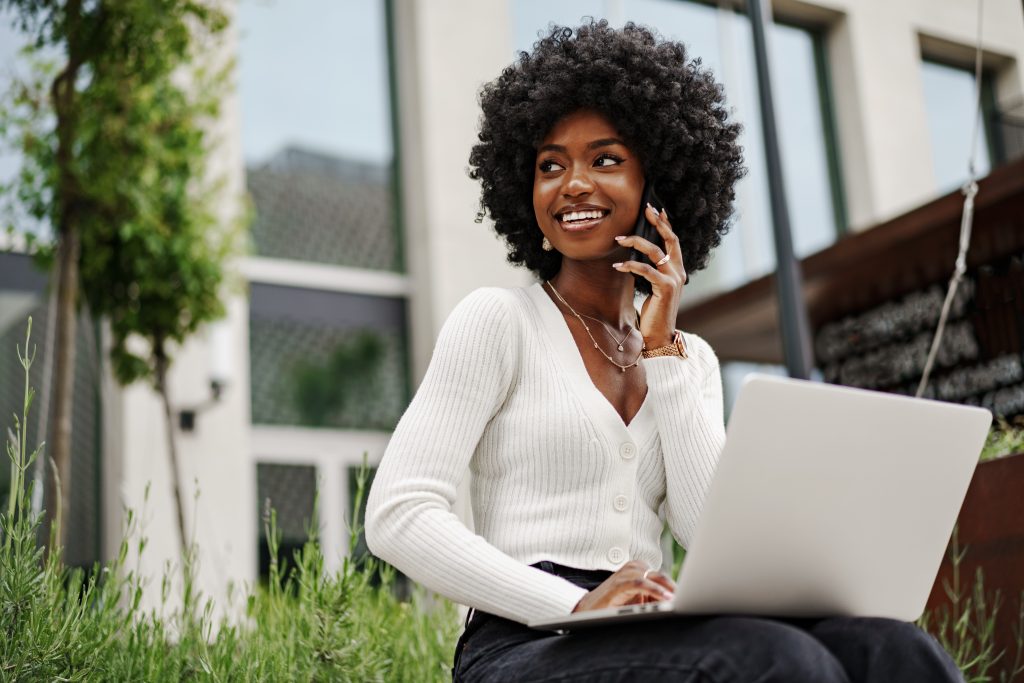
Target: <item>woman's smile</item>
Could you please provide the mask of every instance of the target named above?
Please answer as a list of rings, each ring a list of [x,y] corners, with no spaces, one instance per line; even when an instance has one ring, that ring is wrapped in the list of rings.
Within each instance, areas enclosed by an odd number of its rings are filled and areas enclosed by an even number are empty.
[[[561,228],[568,232],[582,232],[594,229],[610,214],[609,210],[588,205],[579,205],[566,208],[557,214]]]

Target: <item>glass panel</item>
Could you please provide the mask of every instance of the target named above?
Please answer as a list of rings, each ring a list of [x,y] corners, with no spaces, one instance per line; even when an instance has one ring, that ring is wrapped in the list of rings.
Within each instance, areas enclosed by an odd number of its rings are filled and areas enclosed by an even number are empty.
[[[277,529],[280,534],[278,562],[288,562],[308,538],[311,525],[318,523],[315,518],[316,478],[316,468],[311,465],[294,465],[259,463],[257,467],[257,494],[259,522],[259,571],[261,578],[269,575],[270,557],[266,528],[270,507],[276,512]]]
[[[263,256],[396,271],[401,269],[391,185],[393,154],[390,117],[388,61],[383,1],[339,3],[332,0],[240,2],[238,20],[240,38],[238,75],[242,109],[242,136],[250,189],[256,214],[252,231],[255,252]]]
[[[15,345],[23,346],[28,316],[33,318],[32,344],[36,350],[36,359],[32,367],[30,380],[36,392],[27,427],[27,442],[30,450],[44,440],[52,442],[51,406],[52,392],[46,385],[45,379],[53,380],[52,353],[47,356],[48,334],[52,322],[46,293],[46,277],[33,267],[30,256],[0,252],[0,434],[13,427],[12,414],[21,415],[24,389],[24,372],[15,354]],[[65,508],[65,522],[69,527],[65,559],[72,566],[87,567],[101,558],[101,418],[99,397],[100,375],[96,328],[84,314],[78,321],[76,344],[77,351],[72,405],[71,480],[71,509]],[[0,499],[5,506],[9,488],[9,462],[0,468]],[[45,440],[41,435],[44,431],[50,435]]]
[[[775,256],[751,27],[746,15],[684,0],[623,0],[625,19],[653,27],[667,38],[685,42],[692,57],[698,57],[726,87],[728,106],[745,129],[740,138],[749,172],[736,186],[737,204],[734,226],[714,254],[708,269],[695,277],[687,296],[700,296],[736,286],[775,269]],[[786,67],[773,69],[774,91],[787,196],[796,255],[804,256],[831,244],[837,236],[824,123],[815,58],[815,36],[808,30],[775,23],[768,29],[771,60]],[[582,14],[608,17],[610,3],[579,1],[554,13],[535,0],[518,0],[515,4],[517,49],[529,49],[539,28],[552,19],[574,25]]]
[[[967,178],[967,167],[975,109],[975,79],[972,71],[928,61],[922,61],[922,79],[932,151],[932,159],[937,188],[941,195],[959,187]],[[977,143],[976,170],[978,177],[986,175],[990,169],[989,151],[986,144],[985,119],[979,128]]]
[[[398,299],[256,284],[251,287],[250,336],[252,415],[253,423],[358,429],[393,429],[408,402],[405,329],[405,301]]]

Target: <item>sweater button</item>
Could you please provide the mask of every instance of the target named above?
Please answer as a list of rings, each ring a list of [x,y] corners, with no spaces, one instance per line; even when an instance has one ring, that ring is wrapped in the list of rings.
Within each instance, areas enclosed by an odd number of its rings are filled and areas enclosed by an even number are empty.
[[[632,459],[636,453],[636,448],[634,444],[630,442],[626,442],[620,445],[620,454],[623,459],[628,460]]]
[[[620,512],[625,511],[628,507],[628,500],[626,496],[622,495],[617,495],[613,500],[613,505],[616,510]]]
[[[622,563],[625,559],[625,554],[624,550],[618,547],[613,547],[609,549],[607,554],[608,560],[614,564],[618,564]]]

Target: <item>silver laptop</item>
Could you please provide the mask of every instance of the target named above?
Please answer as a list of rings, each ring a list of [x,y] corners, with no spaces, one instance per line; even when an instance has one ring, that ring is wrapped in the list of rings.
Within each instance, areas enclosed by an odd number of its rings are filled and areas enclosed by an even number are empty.
[[[992,420],[985,409],[776,377],[751,374],[743,384],[728,425],[727,438],[691,544],[679,573],[674,600],[589,611],[528,624],[537,629],[571,630],[621,620],[637,620],[685,614],[742,614],[787,617],[844,616],[877,616],[912,621],[922,614]]]

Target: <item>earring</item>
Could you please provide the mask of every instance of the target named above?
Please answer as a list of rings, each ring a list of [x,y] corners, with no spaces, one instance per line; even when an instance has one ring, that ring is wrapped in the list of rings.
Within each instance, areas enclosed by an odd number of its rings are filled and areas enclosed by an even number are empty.
[[[546,236],[542,240],[541,246],[544,251],[552,251],[554,247]]]

